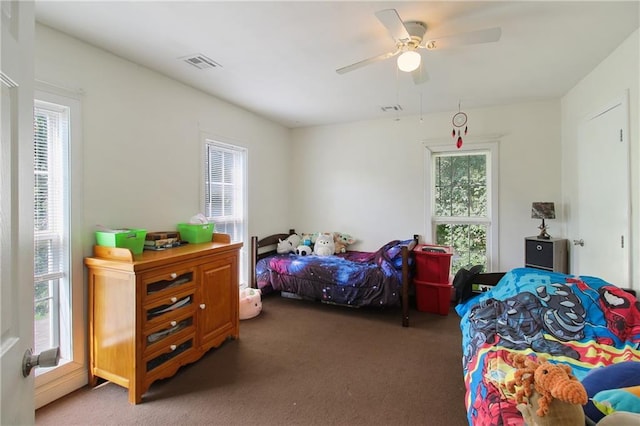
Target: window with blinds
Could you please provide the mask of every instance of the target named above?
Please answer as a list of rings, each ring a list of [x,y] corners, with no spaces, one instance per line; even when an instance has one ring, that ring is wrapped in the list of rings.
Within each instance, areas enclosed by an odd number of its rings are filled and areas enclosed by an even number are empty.
[[[240,147],[215,141],[205,140],[205,149],[204,213],[210,222],[215,223],[215,232],[230,234],[232,242],[244,242],[246,234],[245,206],[246,192],[245,182],[246,170],[246,150]],[[240,268],[240,283],[246,283],[246,270],[247,266],[246,251],[244,247],[241,251]]]
[[[61,326],[60,319],[61,293],[68,293],[64,286],[68,286],[69,271],[68,220],[68,152],[69,130],[69,108],[36,100],[34,104],[34,303],[35,354],[56,345],[60,347],[62,356],[69,354],[70,346],[60,341]]]

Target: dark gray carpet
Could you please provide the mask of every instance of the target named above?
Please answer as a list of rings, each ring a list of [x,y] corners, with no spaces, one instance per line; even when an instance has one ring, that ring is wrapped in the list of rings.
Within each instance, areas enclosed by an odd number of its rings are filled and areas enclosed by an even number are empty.
[[[453,310],[448,316],[411,311],[409,328],[400,327],[400,309],[377,310],[348,308],[283,298],[274,295],[263,298],[263,313],[257,317],[240,323],[240,338],[208,353],[196,363],[183,367],[174,377],[153,383],[140,405],[129,405],[125,388],[109,383],[93,389],[85,387],[36,411],[36,425],[103,424],[320,425],[466,425],[461,360],[461,345],[458,317]]]

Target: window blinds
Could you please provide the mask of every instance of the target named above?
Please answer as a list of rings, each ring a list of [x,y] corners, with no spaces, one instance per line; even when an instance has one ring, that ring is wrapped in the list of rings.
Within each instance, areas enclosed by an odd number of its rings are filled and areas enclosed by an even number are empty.
[[[67,163],[69,122],[69,108],[43,102],[36,101],[34,111],[34,255],[34,279],[36,283],[59,279],[63,277],[67,268],[66,243],[65,232],[66,226],[65,219],[68,215],[68,210],[66,204],[68,197],[68,183],[65,172]]]
[[[205,214],[209,220],[215,223],[217,232],[229,234],[234,242],[242,241],[243,237],[244,203],[244,189],[245,153],[243,149],[232,146],[211,141],[206,141],[205,168]]]

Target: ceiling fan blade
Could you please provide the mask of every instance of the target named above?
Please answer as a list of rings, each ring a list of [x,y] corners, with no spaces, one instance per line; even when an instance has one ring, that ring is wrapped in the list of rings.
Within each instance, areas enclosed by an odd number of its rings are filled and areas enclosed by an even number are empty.
[[[501,36],[501,27],[496,27],[487,29],[464,33],[461,33],[456,35],[427,40],[423,47],[429,50],[436,50],[474,44],[494,42],[498,41]]]
[[[396,49],[396,51],[383,54],[363,60],[347,66],[338,69],[335,71],[339,74],[343,74],[354,70],[370,64],[390,58],[397,55],[401,51]]]
[[[376,12],[375,14],[379,20],[387,29],[392,38],[397,42],[403,42],[405,43],[411,40],[411,37],[399,15],[395,9],[387,9]]]

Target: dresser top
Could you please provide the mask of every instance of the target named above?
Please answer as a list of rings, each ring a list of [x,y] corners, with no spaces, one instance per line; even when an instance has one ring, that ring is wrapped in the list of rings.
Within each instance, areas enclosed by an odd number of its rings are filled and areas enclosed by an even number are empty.
[[[216,241],[216,238],[211,242],[196,244],[188,244],[181,246],[158,251],[152,251],[146,250],[139,254],[134,254],[127,248],[108,247],[95,245],[93,249],[95,255],[84,259],[85,266],[93,266],[110,267],[115,269],[133,271],[138,271],[164,265],[171,262],[186,261],[203,257],[221,254],[226,252],[239,250],[243,245],[241,242],[235,243]]]

